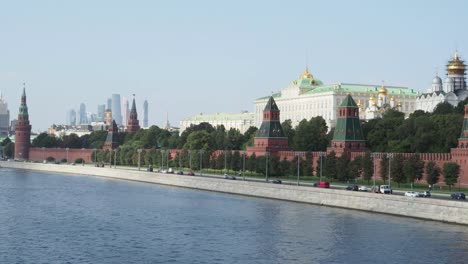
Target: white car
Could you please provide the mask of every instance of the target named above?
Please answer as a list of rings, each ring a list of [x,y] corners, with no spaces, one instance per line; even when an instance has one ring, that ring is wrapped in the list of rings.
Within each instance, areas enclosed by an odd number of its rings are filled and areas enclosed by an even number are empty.
[[[419,197],[419,193],[412,191],[407,191],[406,193],[405,191],[405,196],[410,197]]]
[[[367,192],[368,190],[369,189],[365,186],[359,186],[358,189],[358,191],[362,191]]]

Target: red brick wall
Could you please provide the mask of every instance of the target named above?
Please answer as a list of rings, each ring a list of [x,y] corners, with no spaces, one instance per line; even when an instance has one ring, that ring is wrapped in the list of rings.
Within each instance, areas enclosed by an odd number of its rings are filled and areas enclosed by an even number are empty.
[[[50,157],[54,157],[58,161],[63,159],[67,159],[67,150],[63,148],[31,148],[29,154],[29,159],[35,161],[42,161]],[[82,158],[87,163],[92,163],[92,157],[93,149],[68,149],[68,162],[74,162],[78,158]]]

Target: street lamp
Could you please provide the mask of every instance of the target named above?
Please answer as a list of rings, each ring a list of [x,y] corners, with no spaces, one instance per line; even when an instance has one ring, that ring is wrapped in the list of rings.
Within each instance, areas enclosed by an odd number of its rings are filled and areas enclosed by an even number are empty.
[[[320,180],[319,180],[321,183],[322,179],[322,160],[325,153],[324,152],[320,152],[319,154],[320,158]]]
[[[393,157],[393,153],[388,153],[387,156],[389,160],[388,176],[388,184],[390,188],[391,186],[391,160]]]
[[[203,154],[204,150],[202,149],[199,151],[200,155],[200,176],[202,176],[202,166]]]
[[[265,174],[266,178],[265,178],[268,183],[268,158],[270,153],[269,152],[265,152]]]
[[[94,159],[96,165],[97,163],[97,149],[96,148],[92,149],[94,150]]]
[[[137,149],[138,155],[138,169],[140,172],[141,160],[141,155],[142,149]]]
[[[297,186],[299,186],[300,172],[300,153],[298,152],[296,152],[297,160]]]
[[[244,150],[243,155],[243,167],[242,172],[243,180],[245,180],[245,161],[246,153]]]
[[[114,168],[116,168],[116,164],[117,156],[118,149],[113,150],[115,151],[114,160]]]

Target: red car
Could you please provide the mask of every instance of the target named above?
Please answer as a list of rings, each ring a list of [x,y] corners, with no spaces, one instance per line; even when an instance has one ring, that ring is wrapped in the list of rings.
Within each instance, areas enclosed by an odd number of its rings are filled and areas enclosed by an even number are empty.
[[[194,172],[192,171],[190,171],[190,173],[189,171],[187,175],[192,176],[194,176]]]
[[[330,184],[331,183],[322,181],[320,182],[316,185],[316,187],[321,188],[330,188]]]

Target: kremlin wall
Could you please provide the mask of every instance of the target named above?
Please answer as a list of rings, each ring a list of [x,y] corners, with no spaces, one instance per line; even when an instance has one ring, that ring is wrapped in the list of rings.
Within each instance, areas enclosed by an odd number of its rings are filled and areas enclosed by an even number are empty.
[[[337,108],[337,122],[331,146],[327,148],[327,153],[334,151],[339,157],[345,153],[352,159],[369,151],[366,147],[366,142],[363,136],[359,116],[359,107],[349,93]],[[264,110],[262,123],[254,140],[253,146],[247,147],[246,155],[250,157],[254,152],[256,156],[275,155],[283,159],[293,160],[297,155],[305,157],[306,152],[296,152],[291,150],[288,145],[288,140],[283,131],[280,121],[280,110],[271,95]],[[93,149],[30,148],[30,136],[31,128],[26,100],[26,93],[23,89],[20,110],[18,116],[18,123],[16,129],[15,160],[23,160],[42,161],[51,156],[58,161],[65,159],[71,161],[81,158],[87,163],[92,163],[92,157]],[[453,148],[450,153],[429,153],[419,154],[421,159],[426,162],[434,160],[441,169],[446,162],[455,162],[460,165],[460,171],[459,186],[468,187],[468,170],[468,104],[465,108],[463,130],[457,148]],[[109,130],[103,150],[113,150],[119,148],[114,132],[118,131],[115,120]],[[130,119],[130,133],[138,131],[139,126],[134,99]],[[380,161],[388,153],[374,153],[374,161],[375,175],[380,175]],[[326,153],[321,152],[311,152],[311,158],[314,166],[320,163],[320,156]],[[171,159],[181,150],[170,150]],[[215,151],[213,155],[218,155],[224,151]],[[413,153],[404,153],[403,155],[409,157]],[[444,182],[441,174],[440,185]]]

